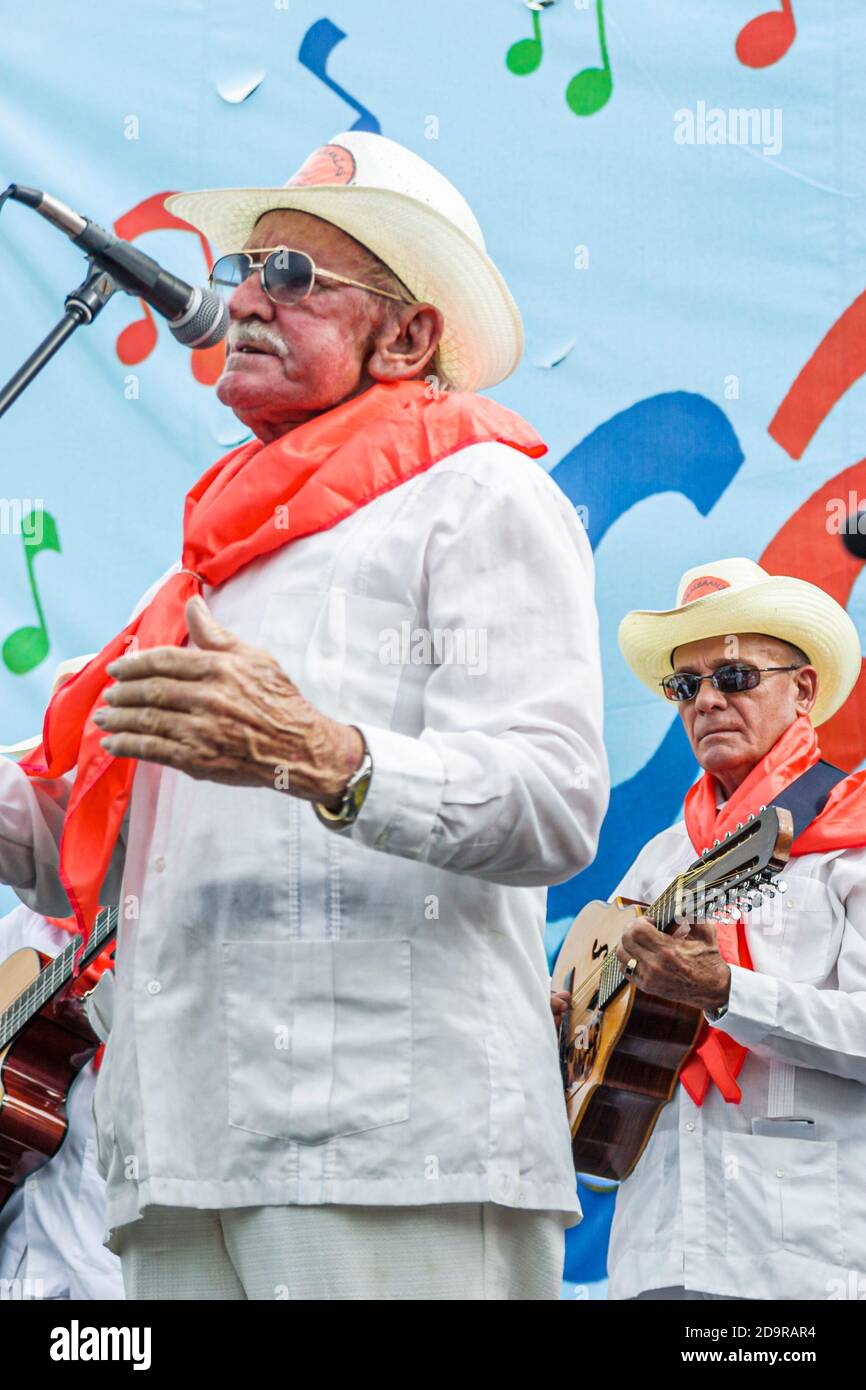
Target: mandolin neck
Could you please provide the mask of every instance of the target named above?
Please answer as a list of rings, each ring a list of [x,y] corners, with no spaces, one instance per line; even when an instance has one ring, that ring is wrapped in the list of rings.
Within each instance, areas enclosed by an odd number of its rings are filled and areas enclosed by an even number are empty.
[[[667,934],[682,918],[684,895],[683,875],[679,875],[654,902],[644,909],[644,913],[654,924],[657,930]],[[599,991],[599,1006],[603,1007],[628,981],[615,951],[611,951],[606,958],[601,971]]]

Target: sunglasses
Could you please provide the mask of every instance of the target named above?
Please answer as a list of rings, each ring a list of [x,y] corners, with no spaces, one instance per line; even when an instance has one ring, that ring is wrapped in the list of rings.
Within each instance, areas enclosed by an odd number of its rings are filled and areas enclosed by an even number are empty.
[[[718,667],[712,674],[701,676],[687,672],[678,672],[665,677],[660,683],[666,697],[674,702],[686,702],[695,698],[703,681],[709,680],[717,691],[726,694],[738,693],[758,687],[763,674],[796,670],[802,668],[796,665],[762,668],[732,665]]]
[[[254,270],[259,270],[263,291],[274,303],[288,305],[297,304],[310,295],[318,277],[331,280],[405,303],[410,302],[403,297],[320,268],[307,253],[286,247],[252,249],[259,255],[266,253],[264,260],[255,260],[251,252],[237,252],[220,257],[213,265],[209,278],[210,287],[225,296],[244,283]]]

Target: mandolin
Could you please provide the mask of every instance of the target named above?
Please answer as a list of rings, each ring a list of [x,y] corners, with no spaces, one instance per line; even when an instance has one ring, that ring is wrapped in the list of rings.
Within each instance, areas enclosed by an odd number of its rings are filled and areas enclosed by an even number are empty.
[[[708,849],[649,906],[618,898],[612,903],[590,902],[573,922],[560,950],[553,977],[553,988],[570,992],[572,1001],[559,1023],[560,1059],[576,1171],[601,1178],[623,1179],[631,1173],[649,1139],[663,1106],[672,1098],[681,1071],[701,1032],[705,1014],[697,1007],[648,995],[627,978],[615,954],[624,930],[633,917],[644,914],[665,934],[719,910],[741,914],[785,885],[772,883],[787,861],[793,836],[793,822],[789,810],[767,807]]]
[[[17,1186],[56,1154],[67,1132],[66,1103],[71,1084],[98,1049],[99,1041],[86,1016],[80,976],[73,978],[74,958],[81,945],[77,936],[53,959],[30,947],[15,951],[0,967],[0,1211]],[[118,907],[103,909],[96,918],[78,970],[83,971],[117,933]]]

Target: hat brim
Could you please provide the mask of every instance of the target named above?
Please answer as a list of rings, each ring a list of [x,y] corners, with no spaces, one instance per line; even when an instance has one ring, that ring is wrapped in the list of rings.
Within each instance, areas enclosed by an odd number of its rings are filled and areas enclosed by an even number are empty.
[[[719,591],[675,609],[658,611],[636,610],[625,615],[618,630],[620,649],[633,672],[649,690],[664,700],[660,681],[673,670],[671,655],[678,646],[710,638],[750,632],[762,633],[790,643],[803,650],[818,673],[818,693],[810,718],[816,726],[828,720],[846,701],[858,679],[863,661],[858,632],[847,611],[819,587],[795,578],[777,576],[756,584]]]
[[[247,243],[258,219],[268,211],[283,209],[304,211],[330,222],[363,244],[398,276],[418,300],[432,303],[442,312],[445,325],[438,351],[442,369],[458,389],[474,391],[498,384],[514,371],[522,355],[524,339],[520,312],[501,274],[489,256],[458,227],[432,207],[396,190],[359,186],[326,185],[275,189],[213,189],[172,195],[165,200],[165,208],[203,233],[219,252],[239,251]]]

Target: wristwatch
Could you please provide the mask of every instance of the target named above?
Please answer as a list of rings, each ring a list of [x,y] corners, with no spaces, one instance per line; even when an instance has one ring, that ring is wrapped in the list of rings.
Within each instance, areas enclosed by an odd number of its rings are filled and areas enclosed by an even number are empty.
[[[336,829],[342,829],[351,826],[356,821],[367,794],[373,773],[373,764],[371,755],[363,734],[359,729],[364,745],[364,752],[360,765],[351,775],[345,788],[340,806],[336,811],[329,810],[320,803],[314,803],[314,810],[317,817],[323,824]]]

